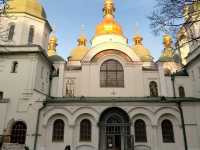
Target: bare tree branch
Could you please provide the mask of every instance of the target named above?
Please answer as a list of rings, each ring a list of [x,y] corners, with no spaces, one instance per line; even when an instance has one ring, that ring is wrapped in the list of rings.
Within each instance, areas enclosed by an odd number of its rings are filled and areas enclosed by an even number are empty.
[[[200,4],[200,0],[157,0],[157,4],[151,15],[148,17],[150,20],[150,25],[154,34],[158,35],[162,33],[166,33],[172,35],[175,40],[177,35],[177,34],[181,27],[182,28],[183,28],[185,32],[189,35],[188,40],[186,43],[191,42],[195,40],[197,41],[200,40],[200,34],[196,35],[198,34],[192,33],[195,31],[191,29],[193,27],[195,23],[200,22]],[[195,4],[199,7],[193,8],[194,4]]]

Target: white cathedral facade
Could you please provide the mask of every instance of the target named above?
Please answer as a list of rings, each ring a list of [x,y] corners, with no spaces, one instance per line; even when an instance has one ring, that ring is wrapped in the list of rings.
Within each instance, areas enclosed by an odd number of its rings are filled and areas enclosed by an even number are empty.
[[[102,22],[96,26],[96,32],[89,45],[85,36],[79,35],[77,47],[73,49],[70,56],[65,60],[56,54],[57,39],[54,34],[50,35],[52,29],[46,17],[44,9],[37,0],[9,0],[7,14],[0,16],[2,29],[8,30],[8,34],[0,43],[0,148],[4,150],[25,148],[31,150],[142,150],[200,150],[200,45],[198,41],[194,44],[190,43],[180,48],[179,53],[174,52],[170,35],[163,36],[164,49],[159,60],[154,61],[148,49],[144,47],[141,34],[135,35],[133,39],[134,44],[129,45],[127,39],[124,35],[121,27],[114,18],[115,8],[113,0],[105,0],[103,10],[104,14]],[[179,43],[184,42],[188,34],[184,36],[179,35]],[[199,23],[194,23],[194,30],[200,31]],[[175,53],[180,56],[181,62],[177,61],[174,57]]]

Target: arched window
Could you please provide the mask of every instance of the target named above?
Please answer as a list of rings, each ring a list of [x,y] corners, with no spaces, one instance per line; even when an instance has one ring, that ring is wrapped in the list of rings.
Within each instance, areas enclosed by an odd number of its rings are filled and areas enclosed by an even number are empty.
[[[9,41],[13,40],[15,29],[15,25],[14,24],[10,25],[10,26],[8,34],[8,39]]]
[[[135,142],[147,142],[146,126],[145,122],[143,120],[139,119],[138,121],[137,119],[134,125],[135,133]]]
[[[17,71],[18,66],[18,62],[16,61],[15,60],[12,64],[11,71],[11,73],[16,73]]]
[[[55,121],[53,125],[53,135],[52,133],[53,137],[52,135],[52,141],[55,142],[62,142],[64,139],[64,129],[65,125],[63,120],[59,119],[55,120]]]
[[[28,40],[28,44],[32,44],[33,43],[34,35],[34,27],[32,26],[30,26]]]
[[[179,89],[179,97],[185,97],[185,91],[184,87],[180,86]]]
[[[109,60],[105,61],[101,66],[100,71],[100,86],[103,87],[124,87],[124,72],[123,67],[118,61],[114,60]]]
[[[158,87],[156,82],[155,81],[151,81],[149,85],[150,92],[150,96],[153,97],[157,97],[158,95]]]
[[[166,143],[171,143],[175,142],[174,137],[173,125],[172,125],[171,121],[167,120],[163,120],[165,121],[162,121],[161,128],[162,126],[162,130],[163,142]]]
[[[12,128],[11,133],[11,143],[25,144],[26,136],[27,127],[26,126],[23,122],[19,121],[15,123]]]
[[[4,99],[3,98],[3,93],[4,92],[0,91],[0,100]]]
[[[90,120],[86,119],[85,119],[81,121],[80,126],[80,141],[91,141],[91,124]]]

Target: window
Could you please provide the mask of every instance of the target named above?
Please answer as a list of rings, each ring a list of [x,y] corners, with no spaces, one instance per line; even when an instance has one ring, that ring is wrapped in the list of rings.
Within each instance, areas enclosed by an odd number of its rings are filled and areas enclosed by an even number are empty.
[[[15,29],[15,25],[11,25],[9,29],[8,35],[8,39],[9,41],[13,40]]]
[[[157,97],[158,95],[158,87],[156,82],[155,81],[151,81],[149,85],[150,92],[150,96],[153,97]]]
[[[41,75],[41,79],[43,79],[44,73],[44,67],[41,67],[41,73],[40,77]]]
[[[174,137],[173,125],[172,125],[171,121],[167,120],[164,120],[161,125],[162,129],[163,142],[166,143],[174,143],[175,142]]]
[[[184,87],[180,86],[179,89],[179,97],[185,97],[185,91]]]
[[[118,61],[114,60],[108,60],[106,61],[102,64],[102,65],[100,69],[100,86],[103,87],[124,87],[124,72],[123,67]]]
[[[11,73],[16,73],[17,71],[18,66],[18,62],[16,61],[15,60],[12,64],[11,71]]]
[[[90,120],[86,119],[85,119],[81,121],[80,126],[80,141],[91,141],[91,124]]]
[[[194,71],[192,69],[191,74],[192,79],[194,82],[195,78]]]
[[[15,123],[12,128],[11,133],[11,143],[25,144],[26,136],[27,127],[26,126],[22,121],[19,121]]]
[[[32,44],[33,43],[34,35],[34,27],[32,26],[30,26],[28,40],[28,44]]]
[[[200,67],[198,67],[199,78],[200,80]]]
[[[3,98],[3,92],[0,91],[0,100],[4,99]]]
[[[138,121],[137,119],[134,125],[135,133],[135,142],[147,142],[146,127],[146,125],[144,121],[140,119]]]
[[[52,141],[55,142],[62,142],[64,139],[64,127],[65,125],[63,121],[64,120],[58,119],[54,122],[53,127],[53,132]]]

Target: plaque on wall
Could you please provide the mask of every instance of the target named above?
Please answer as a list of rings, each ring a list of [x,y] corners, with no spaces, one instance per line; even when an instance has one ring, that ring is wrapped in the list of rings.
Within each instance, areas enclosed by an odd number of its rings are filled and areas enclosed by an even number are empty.
[[[9,143],[4,143],[2,147],[2,150],[25,150],[25,145],[21,144]]]

